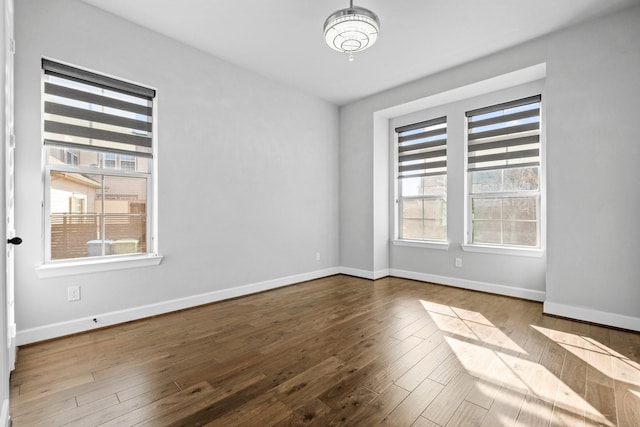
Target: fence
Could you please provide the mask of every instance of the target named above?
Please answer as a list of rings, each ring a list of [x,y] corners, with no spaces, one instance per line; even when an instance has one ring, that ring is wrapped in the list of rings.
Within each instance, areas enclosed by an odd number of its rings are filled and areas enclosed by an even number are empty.
[[[101,239],[101,219],[105,220],[105,239],[112,240],[133,239],[138,241],[137,252],[146,253],[146,215],[123,215],[102,217],[98,215],[51,215],[51,260],[61,259],[83,258],[88,256],[88,242]]]

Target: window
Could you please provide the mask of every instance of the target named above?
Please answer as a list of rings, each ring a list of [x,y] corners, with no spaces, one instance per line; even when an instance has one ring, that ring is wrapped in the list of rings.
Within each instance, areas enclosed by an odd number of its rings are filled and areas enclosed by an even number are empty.
[[[79,152],[76,150],[65,149],[64,152],[65,157],[64,160],[65,163],[73,165],[78,165],[79,161]]]
[[[69,213],[77,213],[81,214],[86,212],[86,195],[82,194],[78,195],[79,194],[72,194],[69,199]]]
[[[398,238],[406,240],[439,241],[447,241],[447,121],[445,116],[436,119],[396,128],[397,137],[398,207]]]
[[[136,157],[129,155],[117,155],[113,153],[99,153],[99,163],[102,168],[121,169],[131,171],[136,171]]]
[[[112,153],[99,153],[99,161],[100,167],[105,168],[109,168],[113,169],[116,168],[116,154]]]
[[[540,248],[540,158],[541,96],[534,96],[467,112],[468,143],[467,148],[467,164],[469,223],[468,243],[482,245]]]
[[[120,165],[121,169],[131,171],[135,171],[136,164],[134,156],[126,155],[120,155]]]
[[[47,262],[64,260],[136,254],[150,252],[152,248],[151,224],[154,220],[148,212],[153,192],[153,118],[154,90],[55,62],[43,59],[43,107],[44,135],[43,154],[46,160],[45,187],[45,250]]]

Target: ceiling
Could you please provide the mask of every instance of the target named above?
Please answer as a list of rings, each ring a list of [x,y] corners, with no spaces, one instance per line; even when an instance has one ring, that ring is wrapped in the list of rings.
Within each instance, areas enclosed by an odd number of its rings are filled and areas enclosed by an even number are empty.
[[[339,105],[345,104],[384,90],[452,67],[560,29],[640,3],[640,0],[396,0],[356,0],[355,4],[377,13],[381,22],[380,36],[374,47],[357,54],[354,62],[349,62],[347,56],[331,49],[325,44],[322,28],[327,15],[350,4],[347,0],[226,0],[82,0],[88,3],[264,76],[297,88]]]

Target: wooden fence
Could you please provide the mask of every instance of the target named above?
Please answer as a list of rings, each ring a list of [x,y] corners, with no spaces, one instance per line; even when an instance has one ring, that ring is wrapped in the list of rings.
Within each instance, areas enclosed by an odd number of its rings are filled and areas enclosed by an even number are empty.
[[[93,245],[100,245],[100,242],[88,243],[101,239],[101,230],[100,223],[101,217],[97,216],[67,215],[51,215],[51,259],[55,260],[59,259],[82,258],[96,254],[92,252],[95,247],[88,249]],[[106,216],[105,221],[106,239],[113,241],[125,239],[133,239],[138,241],[137,252],[146,253],[146,216],[124,216],[110,217]]]

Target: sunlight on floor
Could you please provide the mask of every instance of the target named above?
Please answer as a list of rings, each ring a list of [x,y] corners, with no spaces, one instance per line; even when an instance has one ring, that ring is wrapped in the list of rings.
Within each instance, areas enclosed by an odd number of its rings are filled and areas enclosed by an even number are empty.
[[[485,344],[510,351],[519,352],[525,351],[517,345],[483,316],[479,313],[422,300],[420,302],[440,329],[441,331],[462,337],[481,341]]]
[[[579,358],[588,363],[593,368],[604,374],[611,379],[623,381],[640,387],[640,364],[624,356],[612,349],[596,341],[592,338],[550,329],[532,325],[533,328]]]
[[[567,425],[594,424],[613,426],[612,419],[616,420],[615,403],[605,401],[616,393],[629,392],[624,395],[625,399],[637,400],[639,405],[640,369],[637,363],[623,356],[592,338],[532,325],[527,334],[513,335],[519,338],[519,343],[515,342],[480,313],[441,304],[420,300],[422,305],[442,333],[457,360],[449,362],[452,371],[458,365],[475,378],[475,385],[466,397],[467,401],[494,411],[494,420],[502,424],[509,424],[516,420],[521,424],[528,424],[551,419]],[[633,385],[635,389],[629,388],[621,391],[620,384]],[[599,411],[591,403],[601,406]]]

